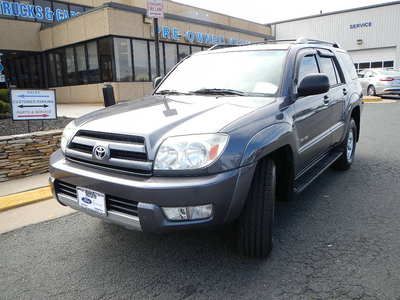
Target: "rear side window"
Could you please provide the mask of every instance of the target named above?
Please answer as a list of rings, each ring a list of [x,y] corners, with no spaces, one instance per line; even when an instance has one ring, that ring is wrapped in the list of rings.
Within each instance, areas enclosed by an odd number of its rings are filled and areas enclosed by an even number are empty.
[[[329,79],[329,82],[331,86],[338,84],[335,71],[334,64],[331,58],[329,57],[320,57],[319,59],[320,63],[321,73],[323,73],[327,75]]]
[[[308,55],[304,57],[303,57],[299,67],[298,76],[298,81],[296,82],[300,83],[305,76],[312,73],[319,73],[319,71],[315,56],[316,55]]]
[[[355,68],[352,60],[348,54],[343,52],[337,52],[336,55],[340,63],[341,67],[341,68],[345,74],[346,78],[348,78],[352,80],[354,80],[358,78],[357,72]]]

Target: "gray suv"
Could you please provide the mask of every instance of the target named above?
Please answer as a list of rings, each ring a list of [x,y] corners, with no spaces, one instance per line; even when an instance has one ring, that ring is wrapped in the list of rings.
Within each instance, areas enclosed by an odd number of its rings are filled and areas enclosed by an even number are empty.
[[[285,201],[304,190],[314,179],[330,166],[340,170],[348,170],[353,161],[360,130],[361,88],[354,66],[348,54],[335,44],[306,39],[282,43],[278,41],[237,47],[216,47],[193,55],[180,62],[165,78],[155,80],[155,93],[140,100],[123,103],[88,114],[71,122],[64,130],[60,149],[52,155],[50,163],[51,181],[56,199],[62,204],[127,228],[156,233],[185,229],[195,229],[225,224],[235,229],[238,248],[243,255],[254,257],[266,257],[271,249],[275,200]]]

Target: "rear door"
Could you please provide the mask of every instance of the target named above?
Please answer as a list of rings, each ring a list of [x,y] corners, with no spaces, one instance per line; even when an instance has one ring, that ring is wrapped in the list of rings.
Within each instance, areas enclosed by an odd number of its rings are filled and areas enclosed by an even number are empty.
[[[329,130],[332,125],[332,119],[329,112],[327,102],[328,93],[296,98],[294,105],[294,128],[297,140],[299,162],[297,168],[300,173],[309,166],[328,149],[331,143],[329,135]],[[318,65],[316,51],[307,49],[300,52],[296,58],[295,93],[297,96],[297,87],[303,78],[310,74],[320,72]]]
[[[319,48],[317,57],[321,73],[325,74],[328,76],[330,84],[330,89],[327,95],[325,103],[329,116],[327,121],[331,123],[329,125],[330,145],[331,146],[339,142],[345,129],[344,116],[345,105],[349,92],[345,82],[344,75],[334,54],[327,50]]]

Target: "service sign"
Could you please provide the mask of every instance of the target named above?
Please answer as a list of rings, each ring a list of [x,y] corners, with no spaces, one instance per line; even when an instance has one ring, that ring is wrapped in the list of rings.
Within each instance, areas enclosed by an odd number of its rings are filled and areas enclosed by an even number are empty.
[[[164,17],[163,4],[163,0],[147,0],[147,16],[151,18],[162,18]]]
[[[57,119],[56,104],[55,90],[37,90],[11,89],[11,96],[12,110],[13,120],[38,120]]]

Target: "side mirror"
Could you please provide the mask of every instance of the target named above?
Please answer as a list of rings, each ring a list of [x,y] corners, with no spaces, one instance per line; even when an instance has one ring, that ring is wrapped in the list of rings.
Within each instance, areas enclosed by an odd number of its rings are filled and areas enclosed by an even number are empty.
[[[305,96],[321,94],[328,92],[330,88],[329,79],[325,74],[313,73],[315,74],[310,74],[303,78],[298,87],[298,96],[304,97]]]
[[[159,76],[161,77],[158,77],[154,78],[153,83],[153,87],[154,89],[158,87],[158,86],[161,82],[163,78],[164,77]]]

